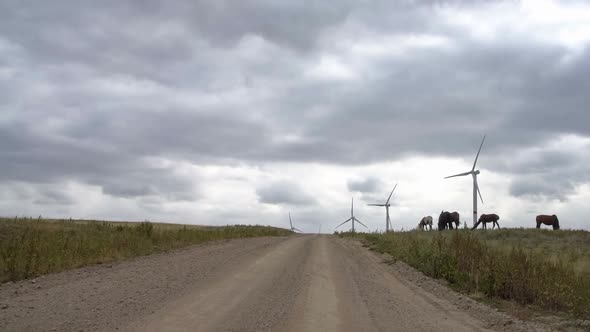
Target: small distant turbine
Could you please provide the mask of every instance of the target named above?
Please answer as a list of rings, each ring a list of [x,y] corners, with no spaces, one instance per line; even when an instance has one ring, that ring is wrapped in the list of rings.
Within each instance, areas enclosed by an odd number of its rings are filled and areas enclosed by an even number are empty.
[[[463,176],[472,175],[473,181],[473,225],[475,225],[477,221],[478,216],[477,209],[477,196],[478,193],[483,205],[483,199],[481,194],[479,188],[477,180],[477,175],[480,174],[480,171],[475,169],[478,159],[480,153],[486,137],[486,135],[484,135],[478,151],[471,171],[450,176],[445,177],[445,179],[455,177]]]
[[[389,212],[389,208],[390,206],[389,202],[392,195],[397,186],[397,183],[392,190],[385,204],[367,204],[370,206],[376,206],[385,207],[386,209],[386,232],[389,232],[391,228],[392,230],[391,223]]]
[[[354,234],[355,230],[355,221],[367,228],[369,228],[365,225],[359,220],[354,216],[353,207],[354,209],[354,200],[352,197],[351,206],[351,217],[334,228],[337,228],[346,223],[350,221],[352,221],[352,231]]]
[[[303,233],[302,231],[294,227],[293,226],[291,216],[289,211],[290,230],[294,232],[296,231],[302,233]]]

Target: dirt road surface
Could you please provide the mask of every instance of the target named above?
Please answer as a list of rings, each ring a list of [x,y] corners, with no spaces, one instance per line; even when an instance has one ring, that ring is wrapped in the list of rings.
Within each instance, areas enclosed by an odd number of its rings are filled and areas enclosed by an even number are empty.
[[[404,265],[384,263],[383,257],[362,247],[358,241],[326,235],[303,235],[284,238],[266,238],[244,239],[197,246],[180,251],[140,258],[111,265],[99,265],[0,286],[0,331],[95,331],[322,331],[506,331],[543,330],[538,326],[522,322],[453,292]]]

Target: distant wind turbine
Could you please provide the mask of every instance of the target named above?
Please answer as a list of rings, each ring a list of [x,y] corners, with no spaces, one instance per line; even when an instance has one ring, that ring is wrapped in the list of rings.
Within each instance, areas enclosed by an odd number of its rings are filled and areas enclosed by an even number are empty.
[[[471,170],[467,172],[454,175],[445,177],[445,179],[455,177],[463,176],[472,175],[473,181],[473,225],[475,225],[477,221],[478,216],[477,209],[477,197],[478,193],[483,205],[483,199],[481,194],[479,188],[477,180],[477,175],[480,174],[480,171],[475,169],[478,159],[480,153],[486,137],[486,135],[484,135],[475,159],[473,166]]]
[[[351,217],[334,228],[337,228],[346,223],[350,221],[352,221],[352,231],[354,234],[355,230],[355,221],[367,228],[369,228],[365,225],[359,220],[354,216],[353,207],[354,209],[354,200],[352,197],[351,206]]]
[[[289,211],[289,216],[290,226],[291,231],[295,232],[296,231],[298,232],[303,233],[302,231],[294,227],[293,226],[291,216]]]
[[[397,183],[392,190],[385,204],[367,204],[370,206],[376,206],[385,207],[386,209],[386,232],[389,232],[391,227],[391,222],[389,213],[389,209],[390,205],[389,202],[392,195],[397,186]]]

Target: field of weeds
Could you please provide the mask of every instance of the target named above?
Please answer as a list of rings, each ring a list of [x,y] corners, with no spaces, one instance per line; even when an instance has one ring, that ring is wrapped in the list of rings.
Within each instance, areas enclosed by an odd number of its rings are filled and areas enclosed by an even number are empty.
[[[482,294],[490,298],[507,300],[546,311],[564,313],[576,318],[590,319],[590,233],[585,231],[559,231],[531,229],[503,229],[492,231],[472,231],[466,230],[439,232],[438,231],[426,232],[417,231],[382,234],[356,234],[366,239],[374,250],[387,253],[396,259],[403,261],[433,278],[445,279],[454,288],[465,293]]]
[[[291,234],[289,230],[265,226],[245,226],[241,225],[216,227],[163,224],[156,224],[148,222],[135,223],[71,220],[53,220],[22,218],[0,218],[0,282],[15,281],[87,265],[111,262],[133,257],[161,252],[213,240],[266,236],[283,236]]]

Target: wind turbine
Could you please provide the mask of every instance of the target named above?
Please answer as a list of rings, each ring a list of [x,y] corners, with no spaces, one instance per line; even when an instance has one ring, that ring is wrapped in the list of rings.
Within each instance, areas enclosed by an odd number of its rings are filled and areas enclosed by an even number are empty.
[[[483,199],[481,195],[477,181],[477,175],[480,174],[480,171],[475,169],[480,152],[485,140],[486,135],[484,135],[478,151],[471,171],[450,176],[445,177],[445,179],[455,177],[463,176],[472,175],[473,181],[473,225],[475,225],[477,221],[478,214],[477,213],[477,197],[478,193],[483,205]]]
[[[354,216],[353,208],[354,206],[354,200],[352,197],[351,206],[351,217],[334,228],[337,228],[346,223],[350,221],[352,221],[352,231],[354,234],[355,230],[355,221],[367,228],[369,228],[365,225],[359,220]]]
[[[385,204],[367,204],[370,206],[376,206],[385,207],[386,209],[386,232],[389,232],[390,228],[392,228],[391,226],[391,222],[389,214],[389,209],[390,205],[389,202],[392,195],[397,186],[397,183],[392,190]]]
[[[290,226],[291,231],[295,232],[296,231],[302,233],[303,233],[302,231],[294,227],[293,226],[290,213],[289,211],[289,216]]]

